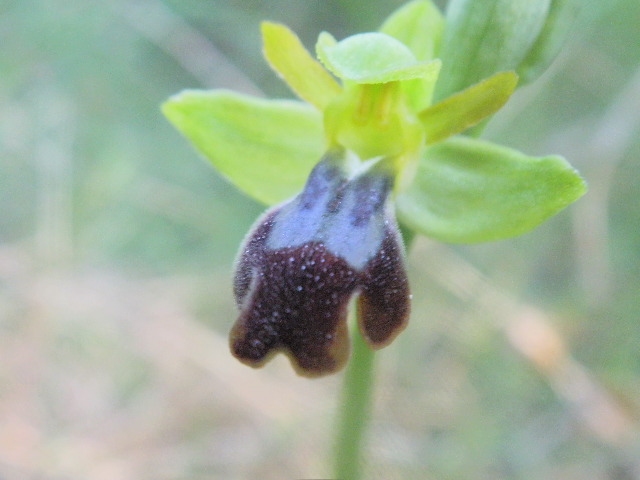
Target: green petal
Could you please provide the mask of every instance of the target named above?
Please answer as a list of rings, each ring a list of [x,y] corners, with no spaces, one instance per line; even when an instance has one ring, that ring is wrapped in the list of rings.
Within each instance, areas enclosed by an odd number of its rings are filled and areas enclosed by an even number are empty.
[[[425,128],[427,143],[435,143],[463,131],[496,112],[505,104],[515,89],[519,77],[513,72],[500,72],[485,80],[456,94],[451,96],[427,109],[422,112],[419,117]]]
[[[261,25],[264,45],[264,54],[270,65],[285,81],[298,96],[322,110],[326,107],[330,100],[340,93],[341,87],[335,80],[322,66],[319,62],[314,59],[304,47],[296,35],[290,29],[283,25],[264,21]]]
[[[425,0],[416,0],[406,4],[390,15],[381,27],[380,31],[399,40],[410,49],[416,58],[421,61],[437,58],[442,33],[444,26],[444,20],[438,8],[429,1]]]
[[[320,158],[324,149],[321,114],[310,106],[296,101],[259,99],[223,90],[205,91],[183,91],[163,104],[163,112],[179,131],[232,183],[248,195],[265,204],[275,204],[298,193],[314,165]]]
[[[530,157],[516,151],[490,143],[466,137],[455,137],[427,149],[420,162],[415,180],[411,187],[396,199],[400,221],[420,233],[445,241],[456,243],[471,243],[495,240],[511,237],[527,232],[577,199],[586,191],[586,185],[579,175],[563,158],[556,156]]]
[[[373,32],[354,35],[338,42],[328,33],[324,32],[319,36],[316,48],[318,57],[325,67],[341,79],[361,84],[383,83],[419,78],[430,79],[433,83],[440,69],[440,60],[434,60],[421,62],[417,61],[410,49],[398,40],[386,34]]]
[[[446,24],[440,56],[443,62],[443,68],[436,89],[436,98],[440,100],[500,71],[516,70],[527,55],[542,30],[549,10],[550,0],[452,0],[447,7]]]

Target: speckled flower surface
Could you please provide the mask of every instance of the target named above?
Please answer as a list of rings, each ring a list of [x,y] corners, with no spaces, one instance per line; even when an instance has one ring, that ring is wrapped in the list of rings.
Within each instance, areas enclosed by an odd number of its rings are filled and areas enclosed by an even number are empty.
[[[318,376],[334,372],[342,368],[348,357],[349,345],[346,323],[348,302],[354,294],[358,294],[359,326],[364,337],[372,348],[384,347],[405,327],[409,312],[409,288],[403,260],[403,249],[394,213],[389,200],[393,178],[380,162],[360,173],[350,176],[344,164],[344,152],[329,152],[313,170],[302,193],[289,202],[269,210],[256,224],[243,245],[238,261],[234,285],[235,296],[241,313],[231,333],[231,349],[235,356],[251,366],[260,366],[275,353],[282,352],[289,356],[296,371],[304,376]]]

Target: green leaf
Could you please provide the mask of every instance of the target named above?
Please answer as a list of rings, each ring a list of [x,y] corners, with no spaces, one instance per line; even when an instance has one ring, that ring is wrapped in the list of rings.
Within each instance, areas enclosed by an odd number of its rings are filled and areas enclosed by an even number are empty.
[[[409,48],[396,39],[386,34],[374,32],[353,35],[339,42],[326,32],[321,32],[316,47],[318,57],[325,67],[340,78],[360,84],[385,83],[389,82],[421,78],[434,82],[440,68],[440,60],[419,62]]]
[[[515,89],[519,77],[513,72],[500,72],[485,80],[445,99],[420,113],[419,117],[425,128],[427,143],[435,143],[461,132],[474,125],[496,112],[505,104]]]
[[[531,48],[523,62],[518,67],[517,71],[521,79],[521,84],[530,83],[539,77],[549,66],[555,58],[566,41],[572,26],[577,16],[580,6],[580,0],[551,0],[551,4],[548,16],[545,24],[533,47]]]
[[[294,32],[284,25],[268,22],[263,22],[261,26],[262,30],[265,57],[271,66],[285,81],[296,94],[322,111],[332,99],[341,92],[341,87],[336,81],[322,66],[319,62],[314,59],[304,47]]]
[[[381,27],[380,31],[399,40],[411,50],[416,58],[421,61],[437,58],[442,32],[444,28],[444,20],[438,8],[429,1],[425,0],[416,0],[406,4],[390,15]]]
[[[444,241],[456,243],[474,243],[508,238],[527,232],[577,199],[586,191],[586,185],[576,171],[560,156],[530,157],[516,151],[487,142],[465,137],[455,137],[428,148],[421,159],[414,183],[396,199],[400,221],[418,232]]]
[[[435,98],[442,99],[500,71],[516,70],[528,54],[542,30],[548,14],[551,0],[452,0],[447,9],[446,24],[440,56],[443,62],[443,68],[436,89]]]
[[[312,106],[300,102],[284,100],[265,100],[222,90],[205,91],[187,90],[171,98],[163,104],[163,112],[174,125],[214,166],[220,173],[241,190],[258,201],[271,205],[291,197],[300,191],[309,173],[324,151],[322,117]]]

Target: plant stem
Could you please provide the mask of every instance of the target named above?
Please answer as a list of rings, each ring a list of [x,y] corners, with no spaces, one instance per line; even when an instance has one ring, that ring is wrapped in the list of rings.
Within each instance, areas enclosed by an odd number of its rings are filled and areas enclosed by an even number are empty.
[[[344,378],[341,407],[339,413],[335,452],[335,474],[337,480],[360,480],[362,476],[362,450],[365,445],[366,433],[371,414],[373,396],[374,364],[374,353],[365,342],[357,327],[353,324],[353,351]]]
[[[354,311],[351,324],[353,351],[345,374],[337,427],[334,459],[336,480],[361,480],[364,462],[362,452],[365,445],[366,435],[372,412],[374,384],[374,352],[366,343],[360,333]],[[400,229],[407,251],[413,242],[415,234],[412,230],[406,229],[400,224]]]

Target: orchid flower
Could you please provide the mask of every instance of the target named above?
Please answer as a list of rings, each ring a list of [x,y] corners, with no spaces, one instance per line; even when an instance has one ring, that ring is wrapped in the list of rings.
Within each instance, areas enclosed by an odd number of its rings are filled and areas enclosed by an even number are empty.
[[[272,206],[255,224],[240,248],[233,287],[240,312],[230,336],[231,351],[241,362],[259,368],[277,352],[288,354],[297,373],[313,377],[335,372],[342,368],[350,355],[346,319],[351,297],[357,296],[358,326],[364,338],[373,349],[388,345],[408,323],[410,295],[404,264],[404,248],[396,218],[408,229],[446,242],[469,243],[506,238],[525,233],[581,196],[586,189],[583,180],[563,158],[556,156],[534,157],[462,134],[490,117],[505,104],[518,85],[518,70],[531,77],[533,54],[545,59],[544,21],[535,27],[539,35],[520,42],[503,60],[487,65],[481,57],[469,76],[462,75],[454,34],[463,21],[446,25],[440,12],[428,1],[413,1],[394,13],[377,32],[357,34],[338,41],[325,31],[319,35],[314,59],[291,30],[279,23],[262,23],[265,59],[303,101],[259,99],[225,90],[182,92],[165,103],[163,112],[234,185],[257,200]],[[473,78],[480,71],[485,77]]]
[[[409,311],[409,293],[407,276],[404,267],[402,243],[393,209],[388,199],[393,183],[393,175],[383,160],[363,172],[350,176],[343,163],[345,154],[343,150],[328,152],[314,168],[302,193],[292,200],[270,210],[260,219],[242,247],[235,278],[235,295],[242,313],[231,333],[232,352],[241,360],[253,366],[261,366],[269,357],[271,352],[282,350],[289,354],[297,371],[306,376],[322,375],[340,369],[348,359],[349,344],[346,326],[347,306],[354,292],[359,290],[358,313],[361,330],[369,344],[376,349],[387,345],[406,324]]]

